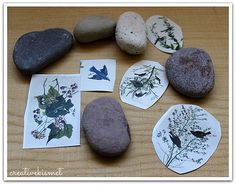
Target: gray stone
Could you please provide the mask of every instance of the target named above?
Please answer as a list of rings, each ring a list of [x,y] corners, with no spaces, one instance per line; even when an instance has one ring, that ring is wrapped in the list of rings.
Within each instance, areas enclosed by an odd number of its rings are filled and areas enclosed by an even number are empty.
[[[178,51],[168,58],[165,66],[166,70],[167,77],[170,83],[173,87],[175,89],[182,94],[190,97],[197,98],[204,97],[213,89],[215,81],[214,69],[212,61],[209,55],[204,50],[196,48],[183,48]]]
[[[25,73],[32,74],[39,72],[39,71],[60,58],[70,50],[73,44],[73,38],[72,34],[67,31],[63,29],[57,28],[52,29],[48,29],[43,31],[36,31],[24,34],[17,41],[14,48],[13,55],[13,59],[15,64],[18,69]]]
[[[102,16],[91,16],[86,18],[77,24],[74,29],[74,35],[77,41],[83,43],[87,43],[102,39],[113,36],[115,32],[115,29],[116,23],[112,21],[112,20],[106,17]]]
[[[126,151],[130,143],[131,138],[130,135],[129,126],[124,113],[120,105],[117,101],[112,98],[108,97],[103,97],[95,100],[89,103],[86,107],[83,113],[82,117],[82,121],[81,121],[84,132],[88,142],[92,149],[98,153],[104,156],[114,157],[119,155]]]
[[[119,47],[126,52],[130,54],[140,54],[144,52],[146,48],[147,44],[146,27],[145,23],[142,17],[138,14],[134,12],[126,12],[121,15],[120,16],[117,22],[116,31],[116,41]]]

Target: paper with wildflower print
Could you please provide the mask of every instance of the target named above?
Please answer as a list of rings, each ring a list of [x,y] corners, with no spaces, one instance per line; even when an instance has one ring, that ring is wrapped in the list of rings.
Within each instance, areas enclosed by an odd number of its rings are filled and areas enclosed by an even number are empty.
[[[163,94],[167,88],[168,86],[168,80],[166,76],[165,69],[162,65],[157,62],[145,60],[143,60],[133,65],[127,70],[122,79],[120,84],[119,91],[120,97],[122,101],[128,104],[144,109],[146,109],[152,106]]]
[[[183,36],[181,27],[171,20],[164,16],[156,15],[149,17],[146,22],[147,32],[147,36],[151,43],[156,47],[162,51],[168,53],[173,53],[182,48],[183,46]]]
[[[171,170],[177,173],[182,174],[193,171],[197,169],[206,163],[216,150],[221,138],[221,129],[219,121],[212,115],[201,107],[195,105],[185,104],[181,104],[170,107],[167,111],[156,124],[153,130],[152,137],[152,141],[157,155],[164,165]]]
[[[76,74],[66,75],[40,75],[36,74],[38,75],[33,75],[30,84],[27,104],[24,119],[24,135],[23,148],[41,148],[60,147],[80,145],[80,75]]]
[[[81,84],[81,91],[105,91],[112,92],[114,88],[115,81],[116,75],[116,60],[110,59],[97,59],[93,60],[81,60],[80,63]]]

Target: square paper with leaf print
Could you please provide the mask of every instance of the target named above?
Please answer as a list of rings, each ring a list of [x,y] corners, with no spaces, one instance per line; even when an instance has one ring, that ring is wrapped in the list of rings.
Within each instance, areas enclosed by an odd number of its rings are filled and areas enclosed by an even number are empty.
[[[159,99],[160,99],[163,94],[167,88],[168,86],[168,80],[166,76],[165,69],[162,65],[157,62],[145,60],[143,60],[131,66],[126,72],[121,80],[119,92],[121,100],[126,103],[143,109],[146,109],[150,107]]]
[[[95,60],[81,60],[80,64],[81,84],[81,91],[105,91],[112,92],[114,88],[116,73],[116,60],[110,59],[97,59]]]
[[[219,121],[207,111],[200,107],[195,105],[185,104],[178,104],[180,105],[175,105],[169,108],[167,112],[162,116],[153,129],[152,140],[156,153],[163,164],[164,165],[171,170],[177,173],[182,174],[195,170],[199,168],[206,163],[216,150],[221,138],[221,129]]]
[[[30,84],[27,105],[24,118],[24,137],[23,148],[42,148],[59,147],[80,145],[80,75],[76,74],[74,75],[33,75]]]

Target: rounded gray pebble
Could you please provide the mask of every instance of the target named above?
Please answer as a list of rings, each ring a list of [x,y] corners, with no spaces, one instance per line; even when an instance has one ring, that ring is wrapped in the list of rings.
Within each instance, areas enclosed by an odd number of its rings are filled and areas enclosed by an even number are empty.
[[[82,117],[81,123],[86,137],[89,144],[94,151],[103,156],[113,157],[118,156],[126,151],[130,143],[131,139],[130,133],[129,126],[124,113],[120,105],[117,101],[112,98],[108,97],[103,97],[95,100],[89,103],[84,110]]]
[[[102,39],[113,36],[115,32],[115,29],[116,23],[110,19],[104,16],[90,16],[81,21],[75,26],[74,31],[74,35],[77,41],[83,43],[87,43]]]
[[[215,79],[214,69],[212,61],[209,55],[204,50],[196,48],[183,48],[178,51],[168,58],[165,66],[166,70],[167,77],[170,83],[173,87],[175,89],[182,94],[194,98],[198,98],[206,96],[214,87]]]
[[[54,29],[49,29],[42,31],[36,31],[27,33],[21,36],[17,41],[14,48],[13,55],[13,59],[16,66],[19,70],[25,73],[29,74],[33,74],[38,72],[44,68],[48,65],[54,62],[60,58],[70,50],[73,44],[73,35],[64,29],[58,28],[52,28]]]

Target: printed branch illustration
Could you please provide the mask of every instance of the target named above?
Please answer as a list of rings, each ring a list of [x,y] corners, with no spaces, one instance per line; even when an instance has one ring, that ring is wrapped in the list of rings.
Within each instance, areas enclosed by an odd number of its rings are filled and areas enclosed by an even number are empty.
[[[182,38],[179,42],[178,40],[175,36],[174,31],[175,28],[169,23],[167,18],[165,17],[159,17],[159,19],[163,19],[163,26],[166,28],[160,32],[168,34],[164,36],[160,36],[156,30],[157,28],[157,23],[154,23],[151,27],[150,29],[152,33],[156,38],[154,45],[155,45],[159,42],[161,46],[167,49],[178,50],[181,48],[180,43],[183,39]]]
[[[144,65],[139,68],[134,70],[133,71],[133,76],[131,77],[127,77],[123,83],[122,84],[120,89],[121,91],[121,95],[125,95],[125,93],[127,97],[130,93],[134,99],[134,97],[138,98],[152,94],[155,96],[153,97],[158,97],[158,96],[154,91],[154,89],[159,87],[162,86],[160,78],[158,77],[159,75],[159,71],[164,71],[162,70],[157,68],[157,67],[149,65]]]
[[[209,146],[207,143],[209,137],[215,137],[210,133],[210,128],[202,129],[198,124],[199,121],[207,120],[206,115],[201,108],[193,108],[191,105],[187,110],[183,104],[180,111],[176,109],[172,112],[172,116],[167,120],[169,121],[168,128],[169,131],[163,130],[158,132],[157,137],[162,140],[162,141],[166,146],[167,150],[163,149],[159,143],[159,145],[162,151],[164,151],[163,163],[164,163],[166,167],[180,167],[184,162],[189,161],[196,163],[201,163],[203,159],[202,156],[206,154],[206,151]]]
[[[74,106],[71,101],[72,96],[78,92],[77,89],[78,87],[76,83],[73,84],[68,87],[66,86],[60,86],[57,78],[50,82],[55,84],[54,86],[50,85],[48,90],[46,94],[46,87],[47,77],[43,84],[43,94],[35,97],[38,102],[38,109],[33,110],[33,114],[34,120],[38,125],[36,129],[31,132],[31,133],[35,139],[41,139],[45,138],[46,129],[50,129],[50,134],[49,132],[47,143],[53,139],[59,139],[64,136],[71,137],[73,129],[72,125],[66,123],[65,115],[70,114],[74,115],[75,111]]]

